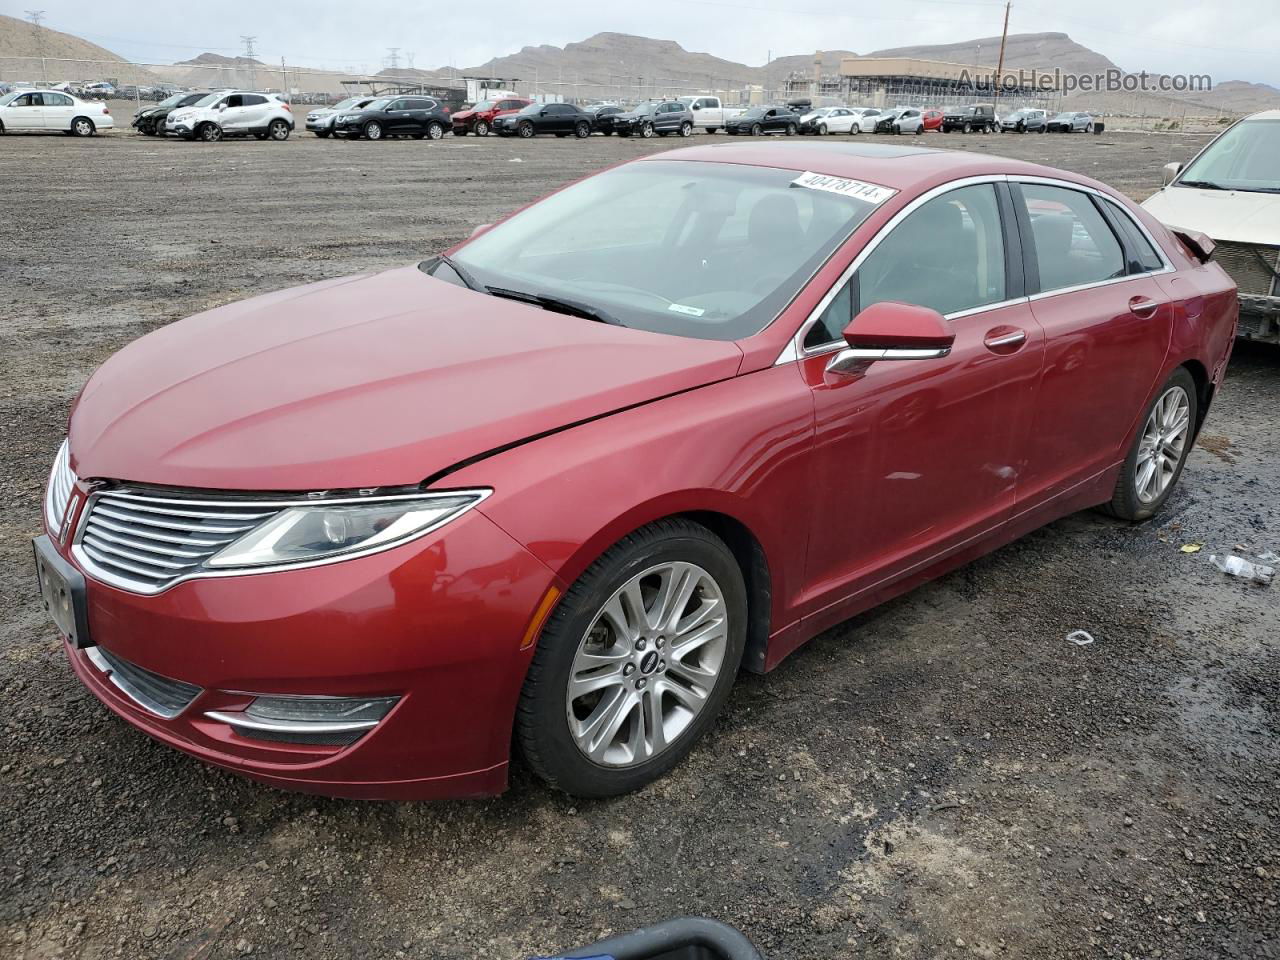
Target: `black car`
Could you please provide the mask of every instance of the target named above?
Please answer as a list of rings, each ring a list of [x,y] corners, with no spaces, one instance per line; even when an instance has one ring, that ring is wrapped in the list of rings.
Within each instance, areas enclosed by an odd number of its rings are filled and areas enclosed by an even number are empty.
[[[387,137],[407,136],[416,139],[427,138],[438,141],[452,125],[449,112],[434,98],[419,96],[380,97],[361,109],[336,115],[332,129],[334,136],[355,139],[381,140]]]
[[[1048,132],[1062,132],[1066,133],[1077,132],[1092,133],[1094,128],[1094,122],[1092,116],[1085,112],[1061,112],[1047,122],[1047,128]]]
[[[1001,118],[1000,127],[1003,132],[1015,132],[1020,133],[1031,132],[1044,133],[1047,127],[1048,119],[1047,111],[1040,109],[1027,108],[1015,111],[1007,116]]]
[[[612,104],[594,105],[586,108],[585,112],[591,115],[593,119],[593,128],[607,136],[614,132],[614,118],[623,113],[623,108]]]
[[[592,127],[592,115],[570,104],[560,103],[539,104],[533,103],[516,113],[496,118],[494,128],[495,132],[502,136],[518,136],[526,138],[549,133],[561,137],[572,135],[581,138],[589,137]]]
[[[944,133],[959,131],[964,133],[977,132],[989,133],[1000,131],[992,104],[977,104],[945,111],[940,130]]]
[[[785,107],[770,107],[758,106],[751,108],[727,121],[725,127],[727,133],[731,135],[739,134],[756,136],[773,133],[784,133],[789,136],[796,134],[799,129],[800,117]]]
[[[680,101],[644,102],[633,110],[617,115],[613,121],[613,130],[624,138],[634,134],[646,138],[676,133],[685,138],[693,132],[694,117],[689,105]]]
[[[152,107],[140,110],[135,113],[131,124],[140,133],[153,136],[164,136],[164,127],[165,119],[172,110],[192,105],[207,95],[207,91],[174,94]]]

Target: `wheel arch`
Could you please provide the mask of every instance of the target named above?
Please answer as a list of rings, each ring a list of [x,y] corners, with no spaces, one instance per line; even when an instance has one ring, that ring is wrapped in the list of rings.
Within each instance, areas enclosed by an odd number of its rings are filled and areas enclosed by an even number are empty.
[[[1208,370],[1202,362],[1194,358],[1185,360],[1181,365],[1189,372],[1195,384],[1197,397],[1197,414],[1193,440],[1197,437],[1204,422],[1210,405],[1213,399],[1215,390]]]
[[[627,536],[662,520],[682,519],[694,522],[708,529],[726,544],[742,573],[748,600],[747,641],[742,665],[753,672],[764,673],[767,647],[773,623],[774,577],[769,552],[753,526],[729,495],[714,491],[688,491],[666,496],[634,507],[584,540],[567,560],[554,571],[563,584],[571,584],[601,556]]]

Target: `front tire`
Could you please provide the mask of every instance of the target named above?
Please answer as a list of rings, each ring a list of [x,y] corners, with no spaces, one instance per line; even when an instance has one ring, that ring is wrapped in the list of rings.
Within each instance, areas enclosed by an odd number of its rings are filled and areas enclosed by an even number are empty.
[[[221,140],[223,136],[222,128],[218,124],[211,122],[205,122],[198,130],[196,134],[197,138],[202,141],[208,143],[217,142]]]
[[[640,133],[640,137],[647,139],[652,138],[655,134],[655,129],[652,123],[646,122],[641,126]]]
[[[820,123],[817,127],[816,131],[819,136],[823,136],[827,135],[828,131],[827,125],[824,123]]]
[[[1141,521],[1150,518],[1163,506],[1177,484],[1192,446],[1198,414],[1198,399],[1194,380],[1186,369],[1179,367],[1163,386],[1145,412],[1129,453],[1121,469],[1111,501],[1102,508],[1112,516],[1131,521]]]
[[[376,121],[371,121],[363,127],[362,134],[364,138],[373,141],[382,140],[384,132],[380,123]]]
[[[757,137],[762,135],[763,129],[761,125],[757,123],[752,126],[750,132],[752,137]]]
[[[532,138],[535,132],[532,123],[527,121],[521,123],[518,128],[518,133],[520,137],[525,139]]]
[[[670,519],[653,524],[623,538],[585,571],[565,594],[542,632],[520,696],[515,735],[529,766],[552,786],[577,796],[602,797],[624,794],[652,782],[679,763],[716,719],[733,685],[745,646],[747,605],[742,571],[724,543],[706,528],[687,520]]]
[[[576,138],[581,139],[587,138],[590,134],[590,125],[584,121],[579,121],[575,126],[574,133]]]
[[[479,120],[474,125],[474,132],[476,136],[481,137],[487,136],[489,133],[489,125],[487,121]]]

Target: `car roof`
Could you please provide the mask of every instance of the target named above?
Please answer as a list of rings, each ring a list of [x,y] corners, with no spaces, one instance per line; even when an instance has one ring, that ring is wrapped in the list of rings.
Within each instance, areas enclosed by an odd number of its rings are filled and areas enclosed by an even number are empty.
[[[907,191],[928,189],[940,183],[972,176],[1006,175],[1050,177],[1113,191],[1089,178],[1043,165],[980,153],[871,143],[760,142],[745,144],[719,144],[687,148],[648,155],[633,162],[651,162],[657,160],[695,161],[779,168],[866,181]]]
[[[1280,109],[1272,109],[1259,112],[1248,116],[1243,119],[1247,120],[1280,120]]]

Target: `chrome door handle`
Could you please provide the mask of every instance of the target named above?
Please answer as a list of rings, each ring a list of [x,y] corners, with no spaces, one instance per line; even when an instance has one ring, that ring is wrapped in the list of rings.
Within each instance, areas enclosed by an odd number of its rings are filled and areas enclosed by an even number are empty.
[[[1159,303],[1149,298],[1140,296],[1135,296],[1129,300],[1129,309],[1134,315],[1144,319],[1151,317],[1159,307]]]
[[[984,340],[984,345],[989,348],[994,348],[1009,347],[1022,344],[1027,338],[1026,332],[1022,330],[1014,330],[993,336],[989,335]]]

